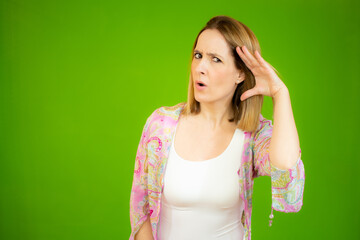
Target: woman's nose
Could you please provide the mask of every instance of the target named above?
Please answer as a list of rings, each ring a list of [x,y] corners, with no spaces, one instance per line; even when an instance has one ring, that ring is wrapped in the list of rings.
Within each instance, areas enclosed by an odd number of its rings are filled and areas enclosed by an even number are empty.
[[[207,64],[206,60],[202,58],[203,59],[198,59],[197,63],[195,64],[197,64],[195,69],[198,74],[204,74],[206,72],[207,68]]]

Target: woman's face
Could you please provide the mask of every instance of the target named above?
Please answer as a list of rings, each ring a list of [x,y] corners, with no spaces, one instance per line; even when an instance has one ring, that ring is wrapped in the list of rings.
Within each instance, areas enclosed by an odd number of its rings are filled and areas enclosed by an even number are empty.
[[[198,39],[197,44],[194,50],[194,55],[191,66],[191,75],[193,80],[194,94],[195,99],[201,103],[208,102],[214,102],[218,101],[226,103],[230,102],[238,83],[244,80],[244,77],[243,73],[240,77],[240,71],[235,67],[234,58],[231,54],[231,51],[225,40],[219,31],[215,29],[207,29],[201,33]],[[201,87],[196,81],[200,81],[206,85]]]

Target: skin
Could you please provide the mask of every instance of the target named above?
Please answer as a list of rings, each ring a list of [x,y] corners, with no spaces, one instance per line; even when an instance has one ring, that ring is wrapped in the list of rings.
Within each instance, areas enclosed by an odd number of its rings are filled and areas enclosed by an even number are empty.
[[[244,45],[242,48],[238,47],[235,49],[244,62],[254,75],[256,83],[255,87],[243,93],[240,100],[243,100],[254,95],[262,95],[269,96],[273,99],[274,111],[273,115],[274,119],[273,130],[269,150],[270,161],[272,165],[280,169],[286,170],[294,167],[296,162],[301,156],[299,139],[292,110],[290,95],[288,89],[269,64],[263,59],[258,51],[255,51],[254,56]]]
[[[153,236],[152,235],[152,230],[150,222],[150,219],[149,216],[142,226],[135,236],[134,239],[137,240],[154,240]]]
[[[230,111],[231,99],[238,84],[244,80],[245,76],[241,71],[236,68],[233,57],[230,49],[220,32],[214,29],[207,29],[200,34],[194,53],[194,57],[191,66],[191,72],[194,84],[198,80],[202,81],[207,85],[206,89],[199,91],[194,87],[194,93],[195,99],[201,104],[201,113],[197,117],[201,119],[211,130],[215,131],[223,125],[227,125],[227,118],[232,117],[232,112]],[[214,53],[218,56],[210,56],[206,53]]]
[[[199,115],[180,116],[174,140],[175,150],[179,156],[190,161],[204,161],[215,157],[224,152],[233,137],[236,127],[236,123],[227,120],[234,115],[231,109],[231,100],[237,86],[240,83],[245,79],[245,75],[241,71],[236,68],[230,47],[219,31],[212,29],[207,29],[200,34],[197,44],[194,50],[194,56],[191,66],[191,72],[194,85],[194,97],[200,103],[201,111]],[[197,80],[201,81],[207,86],[202,90],[196,89],[195,85]],[[209,55],[213,53],[216,55]]]
[[[192,127],[190,123],[186,126],[194,134],[189,135],[183,134],[183,136],[193,139],[194,143],[197,148],[192,147],[184,140],[179,140],[178,155],[181,150],[188,157],[195,153],[197,159],[207,159],[203,154],[215,155],[222,152],[225,147],[229,142],[233,131],[226,130],[234,126],[229,125],[227,119],[231,114],[230,102],[237,84],[244,80],[244,77],[239,70],[235,68],[233,59],[230,54],[230,50],[221,34],[215,29],[208,29],[200,34],[195,50],[202,52],[199,56],[195,55],[191,66],[192,76],[195,84],[196,80],[202,80],[207,86],[205,90],[199,91],[194,87],[195,99],[200,102],[201,112],[197,116],[192,119]],[[244,92],[241,96],[242,101],[254,95],[262,95],[271,97],[274,105],[274,118],[273,131],[269,151],[270,161],[272,165],[280,169],[289,169],[293,167],[300,156],[300,148],[298,135],[292,110],[289,92],[286,86],[267,62],[262,57],[259,52],[255,50],[254,55],[244,46],[241,47],[237,46],[236,50],[239,56],[254,75],[255,79],[255,87]],[[217,59],[207,55],[208,52],[212,52],[222,56],[220,64]],[[216,144],[216,138],[223,140]],[[213,146],[215,149],[208,151],[209,147]],[[187,145],[188,148],[181,147],[181,144]],[[180,137],[175,137],[175,142]]]

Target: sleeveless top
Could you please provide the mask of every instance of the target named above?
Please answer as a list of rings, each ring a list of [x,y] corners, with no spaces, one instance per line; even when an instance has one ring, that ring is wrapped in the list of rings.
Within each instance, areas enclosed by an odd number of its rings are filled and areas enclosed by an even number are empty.
[[[158,240],[227,240],[232,239],[241,240],[244,236],[244,229],[241,222],[241,218],[244,207],[244,203],[241,199],[237,172],[240,167],[241,156],[243,148],[245,135],[243,131],[237,128],[234,133],[231,141],[225,151],[216,157],[202,161],[191,161],[183,159],[177,154],[174,147],[175,131],[164,175],[164,186],[161,201],[160,217],[158,227]]]

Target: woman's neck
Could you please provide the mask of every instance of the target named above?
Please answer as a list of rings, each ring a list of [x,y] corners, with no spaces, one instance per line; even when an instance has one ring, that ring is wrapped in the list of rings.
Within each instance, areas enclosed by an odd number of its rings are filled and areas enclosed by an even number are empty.
[[[204,122],[204,124],[209,125],[209,128],[215,130],[229,125],[229,123],[228,119],[229,119],[234,116],[233,115],[231,105],[227,106],[227,108],[224,104],[216,103],[200,103],[200,112],[197,116],[200,120]]]

